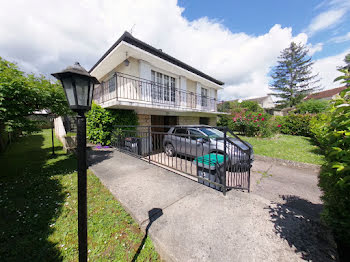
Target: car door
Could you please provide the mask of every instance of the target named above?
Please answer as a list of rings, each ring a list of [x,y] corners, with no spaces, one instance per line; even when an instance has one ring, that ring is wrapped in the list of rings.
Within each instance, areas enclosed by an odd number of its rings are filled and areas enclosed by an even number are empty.
[[[176,128],[174,134],[174,145],[176,152],[182,154],[190,154],[190,143],[189,136],[187,128]]]
[[[194,129],[189,129],[190,151],[191,156],[195,157],[200,156],[207,154],[208,154],[209,150],[208,139],[203,133],[198,130]]]

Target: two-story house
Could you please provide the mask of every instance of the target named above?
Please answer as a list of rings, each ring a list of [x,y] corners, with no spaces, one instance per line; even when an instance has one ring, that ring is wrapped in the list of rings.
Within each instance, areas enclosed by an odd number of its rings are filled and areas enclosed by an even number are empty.
[[[224,83],[208,75],[149,45],[135,38],[126,31],[97,62],[89,72],[102,83],[94,89],[94,101],[105,108],[114,109],[132,109],[137,113],[140,125],[188,125],[203,124],[216,125],[217,111],[217,93]]]

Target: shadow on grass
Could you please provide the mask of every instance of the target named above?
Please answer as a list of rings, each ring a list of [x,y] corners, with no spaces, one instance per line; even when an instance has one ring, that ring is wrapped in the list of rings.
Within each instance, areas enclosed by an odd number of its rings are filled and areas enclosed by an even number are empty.
[[[296,253],[300,253],[302,259],[309,261],[337,261],[337,256],[336,247],[330,230],[319,222],[319,214],[322,209],[322,205],[318,204],[314,204],[304,199],[294,196],[280,196],[286,202],[273,204],[269,207],[269,211],[273,224],[274,222],[275,233],[287,241],[290,247],[294,247]]]
[[[44,144],[44,138],[41,134],[37,134],[21,138],[18,142],[13,144],[4,154],[0,156],[0,166],[5,167],[1,173],[0,180],[0,256],[2,261],[61,261],[62,259],[60,252],[55,243],[51,242],[48,238],[53,232],[52,225],[60,214],[65,198],[62,186],[58,178],[53,176],[57,174],[66,174],[75,171],[75,160],[73,156],[63,157],[63,153],[55,156],[51,156],[51,148],[41,148]],[[53,160],[52,165],[46,165],[48,158]],[[57,146],[55,149],[59,152],[62,148]]]
[[[324,150],[322,150],[319,144],[315,139],[308,137],[304,138],[307,139],[310,144],[314,146],[310,152],[311,152],[315,154],[322,155],[324,154]]]
[[[163,215],[162,209],[160,208],[154,208],[149,211],[148,212],[149,218],[149,222],[146,228],[146,232],[144,237],[143,238],[139,247],[134,256],[132,260],[133,262],[137,261],[137,259],[141,252],[147,238],[148,234],[148,232],[153,222]]]

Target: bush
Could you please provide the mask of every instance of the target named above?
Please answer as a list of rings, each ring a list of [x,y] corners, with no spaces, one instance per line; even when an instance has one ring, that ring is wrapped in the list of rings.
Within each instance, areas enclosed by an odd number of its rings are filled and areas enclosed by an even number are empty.
[[[298,113],[303,114],[309,113],[314,114],[325,112],[329,105],[329,102],[325,100],[319,100],[311,99],[301,103],[296,106],[297,110]]]
[[[135,112],[131,110],[127,110],[117,109],[113,110],[105,109],[94,103],[93,102],[91,109],[87,114],[87,136],[91,143],[99,143],[103,145],[111,145],[112,139],[113,131],[119,131],[114,126],[121,125],[138,125],[138,120],[137,116]],[[130,128],[124,128],[126,129],[133,130],[137,128],[132,127]]]
[[[221,116],[218,125],[222,126],[226,126],[232,130],[238,132],[247,136],[253,136],[268,137],[275,133],[277,128],[273,127],[273,123],[270,115],[265,113],[248,112],[242,115]]]
[[[325,148],[327,145],[327,136],[330,130],[330,128],[331,116],[329,112],[325,113],[324,113],[316,115],[310,120],[310,123],[309,127],[314,139],[321,148]]]
[[[350,246],[350,104],[350,87],[340,93],[340,97],[334,100],[329,111],[329,115],[325,115],[319,116],[320,122],[315,118],[312,120],[311,129],[319,143],[324,147],[324,153],[326,162],[323,166],[319,179],[319,185],[324,193],[322,197],[324,204],[323,218],[333,230],[339,246],[343,252],[349,252]]]
[[[281,130],[280,128],[281,133],[286,134],[292,135],[307,136],[312,136],[310,129],[310,120],[312,119],[313,115],[309,114],[289,114],[289,115],[281,117],[276,117],[276,123],[281,126]]]

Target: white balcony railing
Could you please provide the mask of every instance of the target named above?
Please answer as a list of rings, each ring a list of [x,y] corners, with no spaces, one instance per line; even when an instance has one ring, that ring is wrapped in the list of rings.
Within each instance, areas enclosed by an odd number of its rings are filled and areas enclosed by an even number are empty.
[[[122,73],[115,73],[112,77],[95,87],[94,92],[94,101],[99,104],[102,104],[108,101],[114,100],[127,102],[140,103],[146,103],[158,108],[165,107],[163,108],[175,107],[181,109],[192,109],[198,111],[208,111],[217,112],[217,105],[218,101],[216,99],[179,89],[176,88],[169,83],[168,85],[161,84]]]

